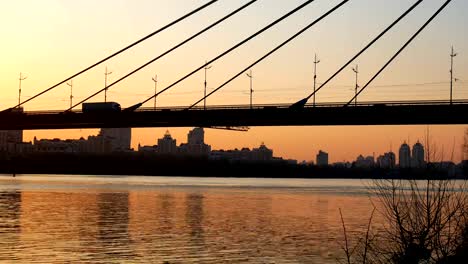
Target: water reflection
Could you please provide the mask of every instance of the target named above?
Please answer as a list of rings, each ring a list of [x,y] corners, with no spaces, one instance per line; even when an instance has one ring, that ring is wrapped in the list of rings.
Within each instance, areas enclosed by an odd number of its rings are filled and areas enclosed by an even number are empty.
[[[337,243],[341,236],[341,225],[337,208],[343,208],[351,231],[365,225],[371,208],[366,194],[356,195],[336,194],[329,192],[316,192],[305,189],[257,188],[166,188],[154,187],[137,188],[121,185],[116,189],[94,186],[89,183],[75,183],[47,189],[42,189],[47,185],[42,182],[36,186],[32,183],[14,185],[15,188],[0,188],[0,262],[13,263],[142,263],[232,263],[334,263],[339,247]]]
[[[163,193],[156,196],[159,201],[160,207],[160,213],[156,216],[159,220],[159,225],[160,229],[158,233],[165,233],[163,232],[172,233],[170,232],[174,229],[175,215],[174,211],[175,205],[175,200],[173,195],[167,193]]]
[[[11,190],[10,191],[0,192],[0,197],[0,261],[14,260],[18,259],[15,252],[11,246],[14,245],[18,245],[20,242],[19,235],[21,232],[20,224],[21,206],[21,192],[17,190]]]
[[[128,228],[129,222],[129,194],[126,192],[122,193],[101,193],[97,195],[98,216],[97,223],[99,248],[106,249],[98,253],[102,255],[97,257],[100,259],[128,259],[133,257],[134,255],[130,247],[131,242],[129,238]]]
[[[203,219],[204,215],[203,208],[203,201],[204,197],[200,194],[188,194],[186,198],[186,211],[185,215],[187,224],[190,228],[189,232],[191,237],[191,241],[193,242],[195,246],[201,246],[203,243],[203,232],[204,234],[203,225]]]
[[[186,208],[185,217],[185,222],[188,228],[187,233],[190,235],[187,242],[187,255],[193,257],[198,258],[204,255],[210,255],[206,253],[204,234],[204,226],[203,222],[204,216],[204,211],[203,202],[204,198],[202,194],[196,193],[191,193],[186,195],[185,204]]]
[[[176,199],[173,195],[165,193],[145,192],[130,192],[129,197],[129,234],[131,241],[131,246],[136,257],[132,259],[144,262],[161,263],[168,260],[168,256],[174,253],[174,249],[181,245],[178,242],[175,224],[177,223],[176,214],[177,206]]]

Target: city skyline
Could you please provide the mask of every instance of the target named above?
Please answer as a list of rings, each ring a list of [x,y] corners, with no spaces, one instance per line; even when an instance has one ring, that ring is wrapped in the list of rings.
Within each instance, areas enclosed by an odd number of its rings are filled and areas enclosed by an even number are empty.
[[[422,131],[424,134],[419,137],[412,138],[410,137],[404,138],[399,141],[390,141],[388,148],[378,149],[371,149],[366,153],[357,148],[352,154],[348,153],[346,156],[341,152],[334,147],[337,143],[327,146],[322,143],[321,147],[312,145],[309,149],[302,146],[308,153],[306,158],[299,158],[295,156],[284,155],[284,150],[275,147],[276,145],[261,139],[253,141],[251,145],[238,145],[232,144],[227,147],[221,147],[212,143],[209,137],[206,141],[212,150],[240,150],[244,148],[253,149],[258,146],[266,143],[274,151],[276,156],[286,159],[316,163],[317,159],[316,154],[322,151],[327,155],[327,160],[329,164],[346,162],[354,162],[358,156],[367,157],[373,157],[374,162],[377,162],[380,155],[392,153],[398,157],[394,160],[398,164],[400,159],[398,154],[401,146],[407,143],[410,148],[409,152],[411,157],[413,145],[422,144],[423,148],[428,142],[433,149],[437,149],[436,153],[432,153],[434,161],[451,161],[458,163],[465,159],[462,152],[462,143],[458,144],[454,141],[452,146],[441,146],[433,136],[436,133],[427,125]],[[149,146],[157,146],[159,142],[165,135],[169,135],[177,147],[176,141],[183,145],[190,143],[190,135],[187,139],[187,136],[194,132],[198,128],[181,128],[151,129],[160,133],[151,135],[153,139],[145,143],[134,137],[136,128],[128,131],[128,133],[126,128],[117,130],[121,132],[114,132],[112,129],[105,129],[100,131],[97,136],[92,135],[87,138],[94,140],[102,135],[106,138],[106,133],[113,137],[112,134],[118,133],[119,136],[114,138],[122,138],[124,143],[114,143],[120,145],[130,146],[125,148],[131,150],[138,151],[140,147]],[[203,145],[205,142],[206,134],[210,135],[210,132],[218,132],[218,130],[212,129],[202,129],[203,133]],[[42,138],[34,136],[32,140],[25,139],[24,142],[34,142],[42,139],[49,140],[55,139],[54,137]],[[225,133],[248,136],[248,132],[242,132],[226,131]],[[57,138],[63,140],[77,140],[81,138]],[[177,131],[176,135],[171,131]],[[178,134],[182,132],[182,137]],[[450,152],[450,157],[446,154]],[[87,137],[81,137],[82,140]],[[457,157],[458,152],[461,155]],[[428,139],[426,135],[430,135]],[[423,156],[426,159],[425,153]],[[118,148],[123,150],[124,148]]]
[[[130,1],[48,1],[4,1],[0,13],[0,23],[13,26],[0,28],[4,40],[0,53],[3,62],[0,66],[1,108],[11,107],[18,99],[18,77],[21,72],[27,78],[22,83],[22,98],[26,99],[68,75],[201,5],[201,1],[188,2],[180,0],[168,2],[140,1],[136,4]],[[411,5],[414,1],[379,1],[363,0],[351,2],[275,55],[253,69],[255,73],[253,101],[257,103],[295,102],[311,91],[313,86],[313,60],[316,53],[321,61],[317,69],[317,83],[321,83],[366,43]],[[441,14],[376,81],[365,93],[359,96],[359,100],[441,99],[449,96],[449,70],[451,45],[459,53],[455,60],[455,74],[454,99],[468,98],[467,76],[468,68],[467,51],[468,35],[463,28],[468,22],[463,12],[468,6],[465,1],[453,1]],[[350,160],[360,153],[387,152],[392,142],[399,142],[409,137],[415,139],[424,133],[425,126],[398,127],[290,127],[252,128],[247,134],[222,131],[208,131],[207,135],[217,148],[232,148],[236,146],[255,146],[264,140],[283,156],[301,160],[312,160],[315,152],[323,148],[335,154],[330,161]],[[182,49],[108,91],[109,100],[117,101],[125,107],[153,94],[155,84],[152,79],[157,73],[158,87],[163,87],[194,67],[200,65],[220,52],[301,3],[303,1],[259,1],[252,6]],[[74,102],[103,87],[106,75],[109,83],[211,22],[214,17],[219,17],[246,2],[221,1],[212,7],[122,57],[102,65],[83,77],[73,80]],[[232,55],[212,65],[208,73],[208,91],[224,81],[234,72],[243,67],[329,8],[339,1],[317,1],[294,16]],[[367,53],[354,63],[359,65],[359,79],[361,83],[367,80],[440,4],[438,0],[426,1]],[[158,106],[187,105],[203,96],[203,72],[199,72],[174,90],[158,98]],[[317,102],[345,101],[354,95],[355,74],[349,67],[317,95]],[[232,103],[249,104],[250,79],[245,76],[235,81],[223,92],[207,99],[207,105]],[[455,160],[460,159],[464,126],[430,126],[434,137],[444,149],[455,148]],[[64,86],[35,102],[25,105],[25,110],[50,109],[66,109],[69,105],[70,87]],[[62,131],[25,131],[25,140],[32,140],[34,136],[45,138],[87,137],[97,130],[66,130]],[[136,129],[132,146],[150,143],[162,129]],[[183,138],[186,129],[171,129],[176,139]],[[375,136],[383,133],[387,134],[383,140]],[[105,95],[101,94],[95,100],[102,101]],[[106,66],[112,74],[107,76]]]

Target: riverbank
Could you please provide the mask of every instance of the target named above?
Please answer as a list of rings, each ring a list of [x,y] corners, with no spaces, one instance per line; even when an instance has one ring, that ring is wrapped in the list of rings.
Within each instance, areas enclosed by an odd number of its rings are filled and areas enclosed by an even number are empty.
[[[268,178],[333,178],[356,179],[387,178],[417,178],[422,179],[435,176],[440,177],[455,176],[462,179],[466,173],[450,174],[447,169],[434,168],[421,170],[408,170],[373,168],[318,167],[313,165],[291,164],[285,161],[266,162],[215,160],[211,160],[206,157],[158,155],[143,153],[88,154],[66,153],[31,153],[31,154],[0,157],[0,173],[9,174],[72,174],[95,175],[129,175],[152,176],[180,176],[221,177],[232,177],[241,178],[245,177]]]

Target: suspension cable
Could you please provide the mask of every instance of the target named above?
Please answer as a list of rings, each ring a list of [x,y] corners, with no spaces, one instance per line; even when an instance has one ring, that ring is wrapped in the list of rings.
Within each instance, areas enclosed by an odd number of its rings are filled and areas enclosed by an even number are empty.
[[[424,24],[405,44],[401,47],[385,65],[367,82],[366,85],[361,88],[357,94],[353,96],[353,98],[344,106],[347,106],[360,94],[375,80],[396,57],[398,57],[401,52],[419,35],[432,21],[432,20],[436,18],[439,14],[452,0],[447,0]]]
[[[224,83],[199,100],[187,108],[190,109],[194,107],[199,103],[219,90],[240,76],[245,72],[271,55],[293,40],[297,37],[301,35],[306,31],[326,17],[335,11],[343,5],[349,1],[350,0],[345,0],[330,10],[314,21],[292,36],[272,50],[256,61],[244,69]]]
[[[127,111],[133,111],[137,109],[145,103],[151,100],[155,97],[159,95],[181,82],[194,74],[208,65],[209,65],[228,54],[242,45],[256,37],[275,25],[302,9],[316,0],[309,0],[304,3],[289,12],[268,25],[242,41],[232,47],[221,54],[202,65],[193,71],[165,88],[142,102],[134,105],[124,110]]]
[[[217,25],[231,17],[249,6],[256,2],[258,0],[252,0],[247,3],[223,17],[197,33],[188,38],[156,57],[139,67],[122,77],[117,80],[109,85],[87,97],[78,103],[72,106],[65,111],[69,111],[77,106],[85,102],[120,82],[124,80],[163,57],[168,54],[184,45]]]
[[[343,66],[328,79],[316,89],[316,91],[312,93],[308,96],[301,100],[291,105],[291,108],[299,108],[304,107],[304,106],[311,97],[319,91],[342,71],[346,68],[356,59],[361,55],[368,49],[383,36],[392,28],[398,23],[405,17],[415,8],[420,4],[421,4],[423,0],[419,0],[414,4],[406,11],[396,20],[388,27],[383,31],[367,45],[359,52],[353,57]]]
[[[177,19],[162,27],[148,35],[131,44],[120,50],[107,57],[88,67],[71,76],[60,82],[50,87],[39,93],[9,109],[8,110],[19,107],[32,100],[48,92],[74,78],[92,69],[106,61],[118,55],[148,39],[180,22],[217,2],[219,0],[212,0],[207,3],[199,7]]]

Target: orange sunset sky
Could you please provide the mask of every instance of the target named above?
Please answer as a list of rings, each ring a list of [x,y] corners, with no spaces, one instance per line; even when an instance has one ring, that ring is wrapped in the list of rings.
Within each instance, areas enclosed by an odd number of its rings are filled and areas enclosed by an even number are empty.
[[[149,0],[81,0],[30,0],[14,1],[0,0],[0,108],[4,109],[15,105],[18,100],[18,80],[20,71],[28,78],[22,82],[22,101],[30,97],[201,5],[208,1],[178,0],[169,1]],[[416,1],[412,0],[351,0],[341,8],[271,57],[254,68],[254,103],[292,103],[311,93],[313,81],[313,57],[316,52],[321,61],[318,65],[317,83],[323,82],[350,58]],[[460,160],[465,126],[382,126],[373,127],[254,127],[248,132],[235,132],[219,130],[206,130],[206,141],[215,149],[227,148],[256,147],[263,142],[274,151],[275,156],[304,160],[314,160],[319,148],[329,152],[331,162],[353,160],[359,155],[378,155],[391,149],[396,152],[403,141],[408,139],[412,145],[420,138],[421,142],[428,127],[431,137],[445,159]],[[467,1],[454,0],[429,26],[386,70],[359,98],[360,101],[389,100],[444,100],[449,98],[450,49],[453,44],[456,51],[454,75],[458,80],[454,86],[454,99],[468,99],[468,34]],[[158,75],[158,90],[165,87],[303,2],[298,0],[259,0],[250,7],[181,48],[110,89],[108,98],[126,107],[150,97],[154,90],[153,76]],[[220,0],[212,6],[120,56],[73,80],[75,102],[104,87],[104,72],[106,65],[111,72],[109,84],[248,1]],[[208,91],[212,90],[338,3],[334,0],[316,0],[301,11],[212,65],[208,73]],[[425,0],[418,8],[354,63],[359,65],[361,86],[365,83],[435,11],[445,1],[437,0]],[[187,106],[201,98],[203,94],[204,73],[200,72],[158,97],[158,106]],[[317,94],[317,102],[345,102],[354,95],[354,74],[350,67]],[[249,104],[249,78],[242,76],[208,99],[207,105]],[[63,85],[25,105],[26,110],[60,110],[69,107],[70,88]],[[157,138],[162,137],[166,129],[181,143],[185,142],[189,128],[133,129],[132,146],[156,144]],[[95,134],[97,130],[25,131],[25,140],[30,141],[35,135],[39,138],[77,138]],[[101,94],[90,101],[103,101],[105,95]]]

